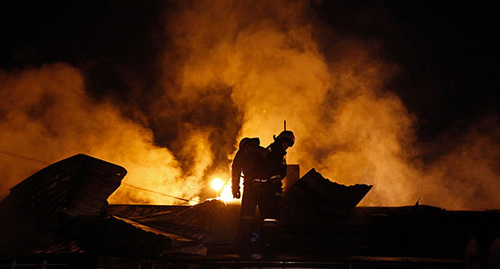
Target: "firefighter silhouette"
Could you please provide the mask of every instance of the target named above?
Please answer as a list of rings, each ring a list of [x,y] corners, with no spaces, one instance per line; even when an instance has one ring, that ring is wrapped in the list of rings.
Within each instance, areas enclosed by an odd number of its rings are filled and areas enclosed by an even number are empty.
[[[282,179],[286,176],[287,166],[285,158],[286,150],[294,144],[295,138],[293,132],[285,130],[278,135],[270,145],[266,148],[261,147],[259,138],[243,138],[240,142],[239,147],[232,164],[232,191],[234,198],[238,198],[242,198],[238,238],[241,255],[250,255],[254,254],[257,256],[263,254],[272,255],[276,252],[278,242],[279,208],[279,204],[282,197]],[[260,233],[260,238],[257,244],[252,244],[252,236],[255,211],[257,206],[261,215]],[[241,197],[240,188],[239,189],[240,178],[243,178],[243,196]]]

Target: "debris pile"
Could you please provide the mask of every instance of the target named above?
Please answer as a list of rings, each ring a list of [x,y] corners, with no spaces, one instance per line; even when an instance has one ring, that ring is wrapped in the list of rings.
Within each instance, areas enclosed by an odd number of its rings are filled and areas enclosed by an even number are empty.
[[[126,175],[127,171],[122,167],[82,154],[78,154],[42,169],[11,189],[11,194],[0,203],[0,230],[5,231],[0,234],[0,252],[15,254],[15,253],[31,251],[36,252],[79,252],[83,251],[76,241],[80,230],[82,226],[106,215],[107,199],[119,186],[122,178]]]
[[[75,265],[86,265],[109,268],[120,268],[133,262],[140,268],[154,265],[160,268],[179,262],[183,265],[196,264],[223,265],[229,262],[242,262],[233,252],[238,226],[240,204],[226,204],[219,200],[208,200],[195,206],[165,205],[107,205],[107,199],[120,185],[127,172],[124,168],[83,154],[78,154],[42,169],[11,189],[10,195],[0,203],[0,261],[5,260],[14,267],[19,257],[30,257],[41,260],[74,257],[64,261],[70,269]],[[421,264],[458,266],[462,264],[465,250],[477,245],[484,264],[487,260],[489,248],[499,241],[500,211],[470,212],[449,212],[443,209],[422,205],[403,207],[357,207],[359,203],[373,186],[361,184],[346,186],[333,182],[312,169],[300,179],[292,179],[285,190],[282,204],[280,228],[285,259],[294,259],[307,268],[320,261],[319,267],[327,267],[342,260],[369,263],[390,262],[397,266]],[[399,259],[393,257],[413,257]]]
[[[290,187],[284,195],[282,215],[283,221],[289,225],[303,227],[315,226],[317,228],[319,224],[326,222],[329,223],[333,220],[342,218],[346,216],[353,210],[369,191],[372,187],[371,185],[359,184],[348,186],[342,185],[331,181],[325,178],[314,169],[312,169]]]

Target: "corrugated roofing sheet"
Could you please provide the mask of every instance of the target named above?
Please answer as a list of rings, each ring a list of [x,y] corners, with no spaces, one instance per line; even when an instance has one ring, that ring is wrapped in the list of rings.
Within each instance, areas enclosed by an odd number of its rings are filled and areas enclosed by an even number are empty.
[[[347,215],[353,210],[369,191],[372,187],[371,185],[359,184],[348,186],[342,185],[331,181],[325,178],[314,169],[312,169],[291,186],[288,191],[284,193],[282,216],[282,221],[290,225],[317,225],[318,222],[323,222],[328,221],[333,218],[338,218]]]
[[[81,251],[74,243],[74,237],[85,222],[105,215],[109,195],[117,189],[127,172],[123,167],[82,154],[78,154],[53,164],[39,171],[12,188],[9,196],[0,203],[0,229],[7,232],[0,233],[0,250],[4,249],[7,252],[25,251],[29,249],[36,251],[41,251],[45,250],[66,252]]]

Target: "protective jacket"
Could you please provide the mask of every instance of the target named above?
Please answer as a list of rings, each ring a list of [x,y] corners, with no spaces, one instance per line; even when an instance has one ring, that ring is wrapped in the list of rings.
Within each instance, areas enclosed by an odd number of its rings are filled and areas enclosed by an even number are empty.
[[[240,143],[239,148],[234,158],[232,165],[232,181],[233,195],[237,189],[239,191],[240,178],[243,177],[244,179],[244,185],[251,184],[255,179],[263,176],[263,170],[261,169],[264,157],[266,153],[266,149],[260,146],[260,140],[257,138],[243,138]]]
[[[261,147],[248,147],[245,142],[243,146],[237,153],[233,162],[232,181],[233,185],[239,182],[240,175],[243,174],[244,178],[244,187],[240,215],[240,228],[239,235],[240,243],[244,245],[249,245],[252,232],[252,225],[257,205],[261,214],[261,247],[269,248],[276,245],[279,214],[279,204],[282,194],[282,184],[281,180],[285,177],[287,168],[285,160],[286,151],[282,147],[281,143],[276,141],[264,149]]]
[[[276,179],[282,180],[286,176],[287,168],[286,160],[285,159],[286,151],[282,149],[281,143],[274,142],[266,148],[266,152],[263,163],[262,168],[265,175],[264,177],[271,180]]]

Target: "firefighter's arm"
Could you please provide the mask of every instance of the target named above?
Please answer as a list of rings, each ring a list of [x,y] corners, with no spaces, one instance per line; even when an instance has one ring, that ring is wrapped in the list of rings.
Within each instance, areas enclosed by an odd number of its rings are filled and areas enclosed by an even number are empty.
[[[233,161],[232,166],[231,172],[232,180],[231,179],[232,187],[232,193],[234,198],[239,199],[241,195],[239,187],[240,180],[241,174],[241,159],[240,154],[237,153]]]
[[[233,170],[232,175],[232,193],[234,198],[239,199],[241,196],[239,182],[240,184],[240,180],[241,170]]]
[[[286,161],[283,156],[283,160],[282,163],[280,167],[280,173],[281,179],[285,178],[287,171],[287,165]]]
[[[287,166],[285,161],[283,158],[283,162],[280,164],[276,164],[274,171],[270,177],[267,179],[270,180],[272,182],[281,182],[281,181],[286,175],[287,170]]]

